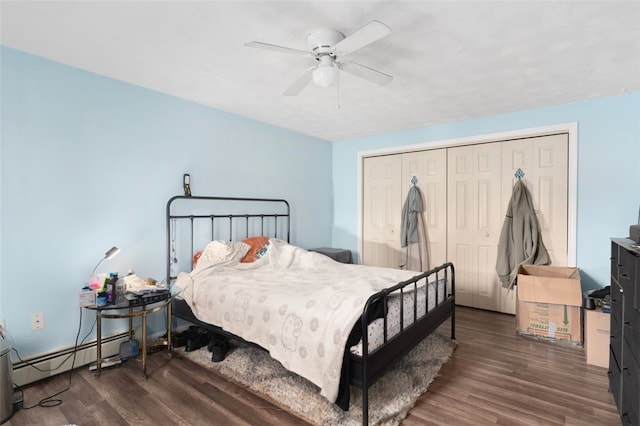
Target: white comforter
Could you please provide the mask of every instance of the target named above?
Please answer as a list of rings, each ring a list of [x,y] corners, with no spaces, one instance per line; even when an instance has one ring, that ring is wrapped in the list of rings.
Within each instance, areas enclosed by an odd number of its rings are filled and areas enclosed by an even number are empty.
[[[322,395],[332,402],[336,400],[346,341],[355,323],[360,316],[367,298],[378,291],[415,276],[417,272],[356,265],[341,264],[321,254],[308,251],[272,238],[266,256],[253,263],[200,265],[190,273],[180,273],[175,284],[180,290],[180,297],[184,298],[200,321],[216,325],[248,341],[256,343],[269,350],[271,356],[287,368],[319,386]]]

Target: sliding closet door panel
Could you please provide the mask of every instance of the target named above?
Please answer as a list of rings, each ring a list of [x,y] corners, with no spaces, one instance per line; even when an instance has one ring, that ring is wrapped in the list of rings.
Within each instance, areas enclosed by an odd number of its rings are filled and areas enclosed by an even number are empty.
[[[473,197],[472,188],[473,184],[472,157],[472,150],[465,147],[448,149],[448,258],[456,267],[456,300],[457,304],[468,306],[474,306],[475,281],[474,276],[474,263],[470,252],[473,245],[469,216],[472,212],[466,206],[472,202]]]
[[[474,300],[476,304],[485,309],[498,310],[499,306],[496,302],[499,298],[499,289],[494,284],[496,249],[490,244],[478,244],[476,251],[478,263],[477,277],[478,281],[477,293]]]
[[[449,246],[448,257],[456,266],[456,300],[458,304],[493,310],[498,310],[499,301],[495,263],[497,252],[497,243],[501,226],[500,219],[500,146],[497,143],[448,148],[448,186],[449,190],[448,203],[448,242]]]
[[[473,301],[474,293],[473,282],[474,274],[471,257],[471,244],[466,244],[462,242],[456,242],[448,246],[450,261],[454,264],[456,276],[456,289],[455,294],[456,300],[456,304],[466,306],[473,306]]]
[[[560,266],[567,266],[568,260],[568,135],[564,134],[535,138],[533,143],[536,148],[534,158],[535,162],[534,166],[536,185],[532,191],[533,198],[538,200],[539,213],[538,218],[542,231],[543,239],[551,257],[552,264]]]
[[[403,202],[412,184],[412,177],[417,178],[417,185],[422,193],[425,211],[423,215],[426,232],[426,242],[429,269],[446,262],[447,204],[446,192],[447,172],[446,149],[432,150],[407,153],[402,154],[402,186]]]
[[[402,160],[400,154],[377,157],[365,158],[363,166],[363,244],[362,263],[368,265],[397,268],[400,264],[400,228],[402,204],[401,186],[400,185]]]
[[[502,142],[503,178],[502,196],[505,214],[512,192],[512,188],[516,181],[515,172],[520,168],[524,173],[523,180],[530,192],[536,213],[541,229],[542,239],[550,256],[552,265],[561,266],[566,266],[568,261],[568,205],[567,201],[568,193],[568,134],[555,135],[529,138],[520,140]],[[515,313],[515,291],[511,290],[501,289],[501,312]]]
[[[473,305],[484,309],[499,310],[499,289],[497,275],[495,271],[495,263],[497,256],[497,246],[502,223],[500,213],[502,209],[500,195],[501,164],[500,157],[500,143],[490,143],[472,146],[475,161],[476,197],[474,240],[475,248],[475,262],[477,274],[476,292]]]
[[[542,239],[549,253],[553,265],[566,266],[568,261],[568,205],[567,201],[568,193],[568,135],[560,134],[507,142],[503,142],[503,173],[510,178],[505,180],[502,191],[505,208],[511,195],[511,189],[516,180],[514,173],[519,167],[524,173],[523,180],[531,193],[537,216],[542,232]]]

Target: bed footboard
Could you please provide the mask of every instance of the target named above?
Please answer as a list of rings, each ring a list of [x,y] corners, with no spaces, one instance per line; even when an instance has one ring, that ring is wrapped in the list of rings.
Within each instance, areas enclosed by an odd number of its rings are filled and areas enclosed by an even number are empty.
[[[419,343],[451,317],[451,339],[455,339],[455,271],[452,263],[446,263],[375,294],[369,298],[365,306],[361,320],[362,336],[362,356],[350,355],[350,383],[362,389],[363,405],[363,425],[368,425],[368,389],[378,378]],[[372,313],[381,303],[384,313],[383,317],[384,343],[379,347],[374,349],[369,354],[368,345],[368,329]],[[389,298],[400,294],[400,332],[392,337],[387,336],[387,309]],[[404,294],[413,294],[413,314],[411,323],[407,325],[404,316]],[[426,287],[426,312],[421,317],[417,311],[418,288],[422,286]],[[435,282],[435,305],[429,310],[428,291],[428,286],[429,282]],[[444,282],[444,296],[440,298],[438,282]]]

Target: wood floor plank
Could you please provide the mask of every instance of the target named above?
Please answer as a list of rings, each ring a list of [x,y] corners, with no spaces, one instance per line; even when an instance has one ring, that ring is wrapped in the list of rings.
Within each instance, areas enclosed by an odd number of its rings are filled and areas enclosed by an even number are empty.
[[[469,403],[469,397],[462,401],[450,397],[444,393],[436,392],[431,395],[428,401],[422,400],[415,406],[420,408],[422,404],[428,404],[432,401],[439,404],[439,407],[446,409],[456,416],[473,420],[477,424],[494,424],[497,422],[498,416],[493,412],[482,406],[477,406]],[[429,410],[421,408],[414,410],[425,415],[429,413]]]
[[[518,335],[515,331],[515,316],[468,308],[458,307],[456,318],[456,336],[458,345],[452,356],[403,421],[401,426],[448,425],[576,425],[620,426],[621,422],[608,387],[607,369],[586,364],[584,351],[581,347],[551,343]],[[19,410],[9,422],[7,426],[76,424],[81,425],[194,425],[309,425],[304,420],[242,386],[186,359],[160,352],[148,357],[148,378],[143,380],[138,363],[130,363],[104,371],[98,379],[85,366],[72,374],[71,389],[59,396],[63,404],[54,407]],[[25,387],[25,405],[33,405],[46,396],[64,389],[68,382],[68,374],[63,374]],[[445,333],[449,332],[449,322],[441,326]]]

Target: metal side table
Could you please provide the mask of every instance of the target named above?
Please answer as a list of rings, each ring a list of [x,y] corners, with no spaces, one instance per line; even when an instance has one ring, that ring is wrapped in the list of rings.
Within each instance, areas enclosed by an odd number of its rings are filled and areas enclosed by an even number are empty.
[[[160,293],[151,293],[141,296],[130,298],[120,297],[116,304],[109,304],[102,306],[90,305],[85,308],[96,312],[97,341],[96,346],[96,366],[95,375],[100,377],[103,362],[102,353],[102,318],[108,319],[127,318],[129,321],[128,333],[131,340],[134,334],[133,327],[133,318],[140,317],[142,321],[141,339],[141,360],[144,379],[147,377],[146,367],[147,361],[147,315],[165,309],[167,320],[166,326],[167,334],[167,349],[171,357],[171,296],[168,291]]]

